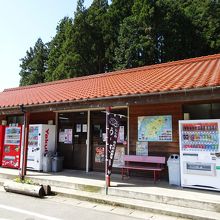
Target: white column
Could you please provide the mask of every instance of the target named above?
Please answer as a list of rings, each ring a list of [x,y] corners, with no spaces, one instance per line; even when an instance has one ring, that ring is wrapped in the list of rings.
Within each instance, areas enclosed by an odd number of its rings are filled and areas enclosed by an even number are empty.
[[[58,142],[57,144],[58,140],[57,141],[58,133],[58,112],[56,112],[55,115],[55,127],[56,125],[55,130],[55,148],[57,152],[57,146]]]
[[[127,112],[127,150],[126,154],[128,154],[129,156],[130,152],[130,136],[129,138],[130,134],[129,136],[130,132],[130,112],[129,107],[128,105]]]
[[[86,156],[86,172],[89,172],[90,156],[90,141],[91,143],[90,138],[90,110],[88,110],[87,117],[87,138],[86,143],[87,147]]]

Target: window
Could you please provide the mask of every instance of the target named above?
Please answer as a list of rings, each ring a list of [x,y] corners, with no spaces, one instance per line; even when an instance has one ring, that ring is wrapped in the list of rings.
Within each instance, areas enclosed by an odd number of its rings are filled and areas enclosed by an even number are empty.
[[[190,117],[191,120],[200,119],[220,119],[220,103],[211,103],[209,104],[203,104],[185,105],[183,107],[183,113],[189,113]]]

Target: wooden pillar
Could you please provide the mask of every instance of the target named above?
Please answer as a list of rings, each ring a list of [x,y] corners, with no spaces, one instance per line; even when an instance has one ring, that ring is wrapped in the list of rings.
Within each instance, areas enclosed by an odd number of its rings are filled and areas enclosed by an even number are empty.
[[[21,180],[24,180],[26,173],[27,161],[28,145],[28,139],[29,129],[30,113],[28,112],[24,112],[24,125],[23,129],[24,133],[21,135],[24,135],[24,140],[22,150],[22,158],[21,171],[20,176]]]

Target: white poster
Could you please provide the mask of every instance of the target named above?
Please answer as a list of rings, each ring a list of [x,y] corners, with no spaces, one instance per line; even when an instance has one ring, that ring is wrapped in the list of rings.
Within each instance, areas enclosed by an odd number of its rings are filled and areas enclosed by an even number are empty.
[[[148,154],[148,142],[137,142],[136,145],[136,155],[143,156],[147,156]]]
[[[64,129],[65,137],[64,143],[68,144],[72,144],[72,129]]]
[[[65,133],[61,131],[59,133],[59,142],[64,142],[65,140]]]
[[[116,149],[113,163],[113,167],[120,167],[124,165],[124,159],[125,151],[125,147],[118,147],[117,145]]]
[[[76,132],[79,132],[77,133],[81,132],[81,124],[76,124]]]
[[[106,142],[106,133],[102,133],[102,138],[103,142]]]
[[[82,132],[87,132],[87,124],[83,124],[82,128]]]
[[[117,143],[123,143],[124,141],[124,126],[120,126],[119,128],[119,132],[118,136]]]

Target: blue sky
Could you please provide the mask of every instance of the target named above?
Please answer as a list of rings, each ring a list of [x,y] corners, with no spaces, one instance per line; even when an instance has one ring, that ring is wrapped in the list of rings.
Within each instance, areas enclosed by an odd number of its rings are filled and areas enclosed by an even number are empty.
[[[44,43],[50,41],[56,32],[56,27],[59,21],[65,16],[73,17],[76,8],[77,0],[0,0],[0,53],[0,92],[6,88],[10,88],[19,86],[20,59],[26,55],[26,51],[31,47],[32,47],[40,36]],[[92,0],[85,0],[85,4],[87,7],[91,4]]]

